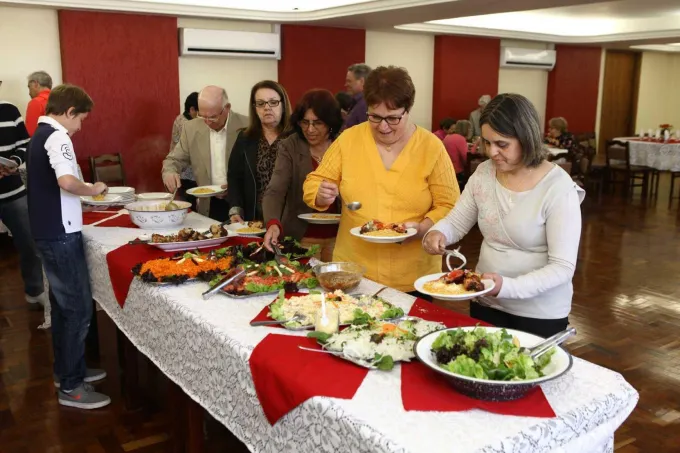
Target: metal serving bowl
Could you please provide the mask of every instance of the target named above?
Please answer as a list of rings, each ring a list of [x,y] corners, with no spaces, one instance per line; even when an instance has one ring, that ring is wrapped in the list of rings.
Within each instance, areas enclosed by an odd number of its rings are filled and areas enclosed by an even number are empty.
[[[313,269],[314,274],[318,280],[321,287],[325,290],[330,292],[340,290],[346,293],[358,287],[366,271],[364,267],[355,263],[343,262],[333,262],[316,265]]]

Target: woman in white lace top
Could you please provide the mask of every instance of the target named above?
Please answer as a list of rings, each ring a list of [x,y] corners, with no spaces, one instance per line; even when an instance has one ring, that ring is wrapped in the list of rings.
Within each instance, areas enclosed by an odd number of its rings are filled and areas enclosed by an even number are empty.
[[[477,222],[484,238],[476,271],[495,281],[494,291],[470,304],[471,316],[496,325],[530,332],[546,337],[566,328],[573,294],[572,280],[576,264],[581,231],[580,204],[585,194],[560,167],[548,162],[543,148],[540,118],[533,105],[525,97],[515,94],[501,94],[492,100],[483,111],[480,121],[483,149],[490,159],[479,166],[470,179],[459,201],[446,217],[433,226],[423,240],[424,249],[431,254],[443,254],[446,246],[460,241]]]

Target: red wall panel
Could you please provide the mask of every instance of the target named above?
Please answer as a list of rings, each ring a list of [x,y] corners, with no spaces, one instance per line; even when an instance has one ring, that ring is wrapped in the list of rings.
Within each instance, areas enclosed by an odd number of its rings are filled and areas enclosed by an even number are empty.
[[[500,60],[500,40],[483,38],[444,35],[435,37],[432,124],[433,130],[439,129],[439,122],[446,117],[452,117],[456,119],[467,119],[471,111],[478,107],[478,99],[485,94],[493,96],[497,95]]]
[[[307,90],[315,88],[326,88],[334,93],[344,90],[344,84],[347,67],[352,64],[365,62],[365,46],[366,34],[364,30],[309,26],[283,24],[281,28],[281,59],[278,63],[278,81],[284,86],[288,93],[293,107]]]
[[[574,133],[595,132],[601,57],[601,49],[596,47],[586,47],[563,45],[556,45],[557,59],[555,68],[549,73],[546,112],[546,121],[553,117],[563,117],[568,121],[570,131]]]
[[[74,145],[85,177],[90,178],[87,157],[110,153],[122,153],[128,184],[136,188],[138,192],[162,189],[161,162],[168,152],[173,119],[180,113],[179,94],[177,19],[172,17],[73,11],[61,10],[59,14],[60,41],[64,81],[83,87],[93,99],[95,106],[79,133],[74,136]]]

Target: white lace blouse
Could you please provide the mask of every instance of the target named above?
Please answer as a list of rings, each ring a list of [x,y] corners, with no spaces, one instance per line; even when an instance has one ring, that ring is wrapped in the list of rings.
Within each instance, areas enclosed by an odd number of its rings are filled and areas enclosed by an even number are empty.
[[[566,317],[570,312],[573,293],[572,280],[576,264],[581,231],[581,218],[580,205],[586,193],[557,165],[531,190],[519,193],[510,191],[498,183],[493,162],[489,160],[480,165],[470,179],[459,201],[446,217],[433,226],[432,230],[440,231],[446,236],[448,245],[459,242],[477,222],[484,237],[476,272],[493,272],[503,276],[503,285],[497,298],[485,297],[480,302],[515,315],[541,319],[557,319]]]

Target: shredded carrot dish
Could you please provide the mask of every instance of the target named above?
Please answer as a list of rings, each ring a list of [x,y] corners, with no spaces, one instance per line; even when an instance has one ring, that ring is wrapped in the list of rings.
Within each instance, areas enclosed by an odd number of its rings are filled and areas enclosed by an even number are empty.
[[[215,261],[205,260],[198,262],[188,259],[178,261],[168,258],[152,260],[147,262],[142,265],[140,274],[149,271],[157,277],[185,275],[190,278],[195,278],[200,272],[219,271],[229,269],[234,257],[225,257]]]

